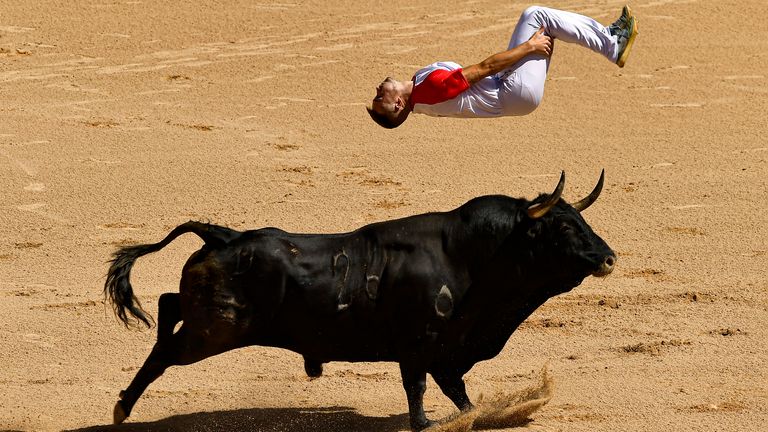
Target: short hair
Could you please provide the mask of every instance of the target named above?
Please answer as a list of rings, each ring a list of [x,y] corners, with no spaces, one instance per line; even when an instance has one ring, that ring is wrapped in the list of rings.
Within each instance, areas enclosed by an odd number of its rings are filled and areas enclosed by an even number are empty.
[[[367,106],[366,108],[368,113],[373,120],[378,124],[383,127],[387,129],[393,129],[399,126],[404,121],[397,118],[393,118],[388,115],[380,113]]]

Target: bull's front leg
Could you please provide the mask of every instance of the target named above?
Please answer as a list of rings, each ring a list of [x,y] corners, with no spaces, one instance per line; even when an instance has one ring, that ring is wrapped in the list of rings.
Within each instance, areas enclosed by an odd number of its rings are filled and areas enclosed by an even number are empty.
[[[423,397],[426,390],[426,370],[422,368],[412,366],[404,363],[400,363],[400,367],[403,384],[407,397],[409,409],[410,428],[415,431],[421,431],[434,423],[429,421],[425,414],[423,404]]]
[[[466,387],[461,375],[457,372],[448,372],[442,371],[440,372],[433,372],[431,373],[434,379],[445,395],[462,411],[468,411],[474,408],[466,392]]]

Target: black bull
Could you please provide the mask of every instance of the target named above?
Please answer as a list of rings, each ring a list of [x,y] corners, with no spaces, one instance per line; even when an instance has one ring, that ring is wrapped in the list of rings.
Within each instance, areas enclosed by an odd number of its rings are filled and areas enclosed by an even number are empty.
[[[114,253],[104,290],[120,319],[127,325],[140,321],[149,326],[151,320],[141,308],[129,282],[130,270],[137,257],[160,250],[182,233],[193,232],[206,242],[183,267],[179,293],[165,293],[159,299],[156,345],[128,388],[122,392],[114,410],[114,423],[123,422],[144,390],[170,366],[190,364],[235,348],[256,345],[286,348],[304,356],[306,374],[319,377],[323,363],[333,361],[398,361],[408,402],[411,427],[417,431],[429,425],[422,406],[427,372],[461,411],[472,407],[462,378],[477,362],[497,356],[514,330],[548,298],[575,288],[587,275],[604,276],[611,273],[616,257],[606,243],[592,231],[579,212],[594,202],[603,187],[603,175],[590,195],[571,206],[560,198],[564,184],[564,173],[554,192],[531,201],[503,196],[476,197],[453,211],[425,214],[368,225],[350,233],[321,235],[293,234],[272,228],[241,232],[218,226],[194,222],[181,224],[159,243],[125,247]]]

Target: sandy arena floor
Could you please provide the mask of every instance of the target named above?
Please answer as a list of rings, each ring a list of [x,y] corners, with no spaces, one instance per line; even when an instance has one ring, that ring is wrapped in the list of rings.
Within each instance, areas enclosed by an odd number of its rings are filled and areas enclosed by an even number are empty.
[[[547,361],[556,386],[554,397],[525,428],[546,431],[758,431],[768,427],[768,74],[768,8],[764,0],[633,0],[641,32],[626,68],[620,69],[585,49],[557,42],[543,105],[529,117],[471,121],[413,116],[402,128],[389,132],[373,124],[363,109],[382,76],[407,78],[418,68],[439,59],[471,64],[504,47],[525,2],[397,0],[385,9],[370,1],[220,2],[78,1],[3,2],[0,15],[0,429],[21,430],[392,432],[407,429],[407,406],[396,364],[329,364],[324,377],[310,382],[304,375],[301,358],[292,352],[256,347],[228,353],[191,366],[172,369],[150,386],[123,427],[110,427],[113,404],[150,351],[155,333],[125,330],[102,299],[108,257],[120,244],[157,242],[175,225],[193,218],[245,229],[273,226],[296,232],[343,232],[373,221],[453,208],[478,195],[500,193],[531,198],[554,187],[561,169],[567,171],[566,200],[587,194],[605,167],[608,179],[602,197],[584,216],[620,256],[616,271],[607,279],[588,279],[580,287],[543,305],[512,337],[500,356],[478,365],[465,377],[471,397],[531,385]],[[161,252],[139,259],[132,278],[137,295],[154,314],[159,294],[176,290],[182,264],[202,242],[188,234]],[[582,12],[609,24],[624,4],[615,0],[551,1],[546,5]],[[440,418],[455,411],[431,380],[425,399],[429,417]]]

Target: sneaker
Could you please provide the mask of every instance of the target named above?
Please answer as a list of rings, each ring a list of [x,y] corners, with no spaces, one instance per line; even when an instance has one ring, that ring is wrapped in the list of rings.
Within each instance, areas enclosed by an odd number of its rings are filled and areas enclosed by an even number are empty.
[[[633,44],[638,33],[638,28],[636,20],[634,16],[629,16],[626,22],[626,27],[618,29],[615,35],[617,39],[618,50],[618,54],[616,63],[618,66],[623,68],[631,50]]]
[[[630,20],[633,16],[631,9],[626,5],[622,9],[622,15],[613,23],[608,27],[610,34],[614,36],[621,30],[626,28]]]

